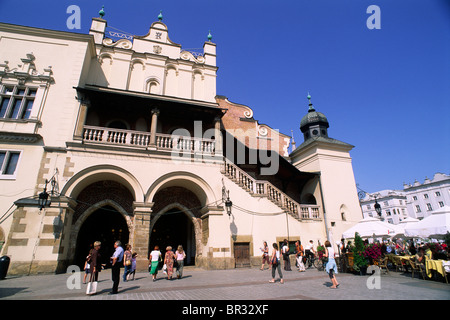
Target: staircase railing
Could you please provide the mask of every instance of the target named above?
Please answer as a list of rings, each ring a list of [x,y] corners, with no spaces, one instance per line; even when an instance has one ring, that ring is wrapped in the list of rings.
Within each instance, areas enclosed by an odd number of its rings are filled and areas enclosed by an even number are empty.
[[[301,205],[279,189],[269,182],[264,180],[256,180],[246,172],[227,159],[224,159],[224,168],[222,173],[228,177],[252,195],[266,197],[282,209],[298,220],[321,220],[319,206],[315,205]]]

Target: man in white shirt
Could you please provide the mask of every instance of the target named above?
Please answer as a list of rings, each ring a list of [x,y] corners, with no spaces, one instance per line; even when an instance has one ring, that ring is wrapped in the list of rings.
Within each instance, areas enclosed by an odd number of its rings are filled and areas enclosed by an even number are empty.
[[[122,245],[120,241],[116,241],[114,244],[115,251],[112,257],[111,256],[112,268],[112,277],[113,285],[112,289],[111,294],[117,294],[118,292],[118,288],[120,280],[120,269],[121,263],[123,260],[124,251],[122,247]]]
[[[310,240],[308,244],[306,244],[305,249],[305,256],[310,258],[308,267],[311,267],[311,261],[313,260],[315,253],[313,242],[313,240]]]

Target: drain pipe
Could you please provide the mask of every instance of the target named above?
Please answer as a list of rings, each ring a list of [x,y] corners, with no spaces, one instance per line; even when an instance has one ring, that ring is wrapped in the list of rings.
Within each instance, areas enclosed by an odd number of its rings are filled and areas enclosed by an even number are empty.
[[[323,194],[321,180],[321,174],[320,172],[318,173],[319,177],[319,186],[321,197],[322,206],[323,210],[324,222],[325,226],[326,236],[327,240],[330,241],[329,237],[328,224],[326,213],[326,211],[325,207]]]

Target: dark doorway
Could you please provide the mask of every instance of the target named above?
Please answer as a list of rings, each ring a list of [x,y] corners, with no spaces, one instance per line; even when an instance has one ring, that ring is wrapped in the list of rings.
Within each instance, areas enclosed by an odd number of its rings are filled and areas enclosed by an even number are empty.
[[[234,243],[234,249],[235,267],[237,268],[250,267],[250,245],[247,241],[246,243]]]
[[[80,229],[77,240],[75,260],[75,264],[83,268],[84,268],[85,259],[95,241],[101,241],[101,247],[100,251],[102,264],[109,266],[111,257],[114,251],[114,242],[120,240],[123,246],[129,242],[129,230],[125,218],[116,210],[110,206],[105,206],[93,213],[86,219]]]
[[[164,258],[167,246],[171,246],[174,252],[177,249],[178,245],[182,245],[186,255],[185,265],[195,265],[195,236],[193,223],[185,213],[178,209],[172,209],[160,216],[153,227],[150,236],[150,245],[149,250],[152,251],[157,244]]]

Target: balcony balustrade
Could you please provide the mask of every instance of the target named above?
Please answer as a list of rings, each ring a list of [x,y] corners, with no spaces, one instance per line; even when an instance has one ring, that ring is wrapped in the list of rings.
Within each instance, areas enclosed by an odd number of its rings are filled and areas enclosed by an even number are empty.
[[[102,127],[84,126],[84,129],[82,138],[84,143],[102,144],[107,145],[125,146],[139,148],[146,148],[151,145],[151,132],[146,132]],[[197,152],[211,155],[215,155],[215,140],[193,137],[156,133],[155,145],[153,146],[160,150],[183,152]]]

